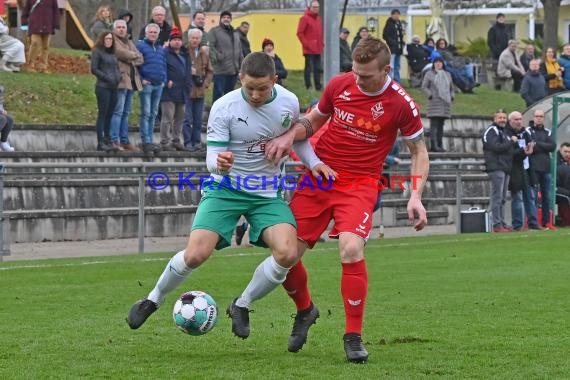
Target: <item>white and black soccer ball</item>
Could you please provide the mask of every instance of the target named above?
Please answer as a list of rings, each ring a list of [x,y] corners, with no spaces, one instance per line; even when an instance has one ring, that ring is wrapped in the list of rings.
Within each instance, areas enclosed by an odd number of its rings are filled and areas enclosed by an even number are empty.
[[[207,333],[213,329],[217,322],[218,310],[215,300],[208,294],[202,291],[190,291],[181,295],[174,305],[173,312],[173,318],[177,327],[184,332],[190,335],[202,335]]]

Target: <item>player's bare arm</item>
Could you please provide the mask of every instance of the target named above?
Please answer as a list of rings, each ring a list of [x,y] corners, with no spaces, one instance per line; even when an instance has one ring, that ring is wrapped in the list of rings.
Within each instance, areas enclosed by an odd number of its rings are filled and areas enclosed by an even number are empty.
[[[291,149],[293,142],[303,140],[310,137],[325,124],[329,117],[328,115],[322,115],[314,109],[310,113],[306,115],[294,124],[287,132],[280,136],[275,138],[268,142],[265,148],[265,154],[268,159],[276,164],[284,157],[288,154]]]
[[[407,206],[408,216],[411,223],[416,231],[422,230],[427,224],[427,214],[421,200],[424,187],[426,183],[429,172],[429,158],[427,149],[422,134],[412,139],[404,140],[411,154],[411,164],[410,173],[414,181],[412,187],[410,198]]]

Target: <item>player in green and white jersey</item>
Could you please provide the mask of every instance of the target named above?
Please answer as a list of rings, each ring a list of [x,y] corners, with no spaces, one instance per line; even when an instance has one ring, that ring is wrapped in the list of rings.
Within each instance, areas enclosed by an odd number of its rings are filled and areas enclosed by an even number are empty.
[[[240,72],[241,89],[232,91],[214,103],[208,121],[207,167],[214,177],[214,183],[206,186],[196,214],[186,249],[173,256],[153,289],[146,298],[134,303],[126,320],[132,329],[138,329],[163,302],[167,294],[177,287],[199,266],[209,258],[213,251],[230,245],[233,230],[240,216],[244,215],[250,224],[250,242],[255,245],[269,247],[272,253],[256,269],[250,282],[242,294],[231,303],[227,311],[232,320],[232,332],[245,340],[249,335],[249,308],[253,302],[263,297],[284,281],[291,266],[297,262],[297,245],[296,222],[288,206],[281,197],[280,187],[281,165],[275,165],[265,157],[264,147],[267,141],[286,132],[299,117],[299,104],[296,96],[276,83],[275,68],[272,58],[261,52],[249,54],[244,60]],[[317,158],[307,140],[293,147],[305,165],[313,170],[313,175],[334,176],[334,172]]]

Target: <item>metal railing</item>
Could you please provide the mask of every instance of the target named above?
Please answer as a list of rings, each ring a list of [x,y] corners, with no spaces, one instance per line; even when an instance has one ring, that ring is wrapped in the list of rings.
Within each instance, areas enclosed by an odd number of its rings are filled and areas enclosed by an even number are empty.
[[[42,179],[49,177],[60,177],[65,179],[88,176],[93,177],[138,177],[138,253],[144,253],[145,226],[145,183],[148,175],[158,170],[170,174],[184,170],[190,172],[208,174],[204,163],[172,162],[142,162],[138,163],[95,162],[91,163],[0,163],[0,199],[4,200],[4,179],[8,177],[21,179],[28,177]],[[457,233],[461,232],[459,225],[463,191],[462,178],[464,174],[482,173],[484,165],[483,160],[451,160],[447,161],[430,161],[430,174],[454,172],[456,185],[456,203],[457,213],[456,217]],[[10,254],[9,247],[5,248],[4,233],[4,202],[0,202],[0,257]],[[390,173],[409,173],[410,160],[403,160],[395,169],[390,168]],[[286,162],[286,173],[293,174],[300,174],[298,167],[303,165],[299,162]],[[200,178],[192,178],[193,184],[199,184]]]

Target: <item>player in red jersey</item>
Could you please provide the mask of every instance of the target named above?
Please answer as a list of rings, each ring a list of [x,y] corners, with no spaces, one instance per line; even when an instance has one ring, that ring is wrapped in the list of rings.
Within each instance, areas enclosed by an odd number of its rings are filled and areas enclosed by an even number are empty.
[[[300,258],[307,248],[312,248],[333,218],[335,223],[329,235],[338,239],[342,267],[341,290],[345,312],[344,348],[349,362],[365,362],[368,358],[368,353],[362,342],[361,334],[368,281],[363,249],[371,230],[373,209],[377,195],[377,187],[369,185],[375,182],[357,183],[364,176],[377,177],[381,172],[384,160],[394,143],[399,131],[412,155],[411,174],[420,178],[411,192],[407,208],[410,221],[416,230],[422,230],[427,222],[426,213],[421,198],[429,170],[429,158],[423,138],[423,128],[418,107],[401,86],[390,78],[390,50],[381,39],[369,38],[359,43],[353,53],[353,72],[338,75],[329,82],[317,106],[286,133],[266,145],[266,156],[275,162],[289,151],[293,141],[309,138],[330,118],[330,126],[316,144],[315,150],[320,159],[337,173],[325,191],[322,186],[298,186],[290,205],[298,224],[298,252]],[[306,340],[309,328],[319,316],[319,311],[312,301],[308,287],[307,273],[301,261],[290,270],[283,285],[298,309],[288,347],[288,351],[295,352],[301,349]]]

